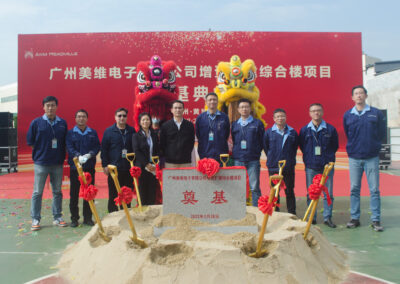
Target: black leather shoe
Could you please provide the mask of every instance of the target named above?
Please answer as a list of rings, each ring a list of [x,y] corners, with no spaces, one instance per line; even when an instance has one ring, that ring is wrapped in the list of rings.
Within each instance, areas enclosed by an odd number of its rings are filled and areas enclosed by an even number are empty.
[[[316,219],[315,221],[314,219],[312,222],[313,225],[316,225],[317,223]]]
[[[375,231],[380,232],[384,231],[383,225],[382,227],[379,221],[373,221],[371,225],[371,226]]]
[[[347,223],[346,227],[349,228],[355,228],[360,226],[360,224],[359,220],[353,219],[352,219]]]
[[[79,222],[75,220],[74,220],[70,223],[70,227],[73,227],[74,228],[79,226]]]
[[[332,222],[331,218],[330,218],[326,220],[325,219],[324,224],[331,228],[336,228],[337,226]]]
[[[85,225],[90,226],[94,226],[94,222],[91,220],[86,220],[82,223]]]

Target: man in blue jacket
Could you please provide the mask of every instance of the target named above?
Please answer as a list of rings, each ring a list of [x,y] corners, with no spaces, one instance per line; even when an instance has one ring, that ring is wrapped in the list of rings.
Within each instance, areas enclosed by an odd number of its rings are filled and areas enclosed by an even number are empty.
[[[355,106],[344,114],[343,122],[344,130],[348,140],[346,148],[349,158],[349,167],[351,184],[350,211],[351,219],[347,224],[347,228],[354,228],[360,226],[360,198],[361,180],[364,171],[366,175],[370,192],[370,204],[372,227],[375,231],[383,231],[380,220],[381,207],[379,185],[379,154],[381,147],[381,142],[386,134],[385,119],[381,111],[366,104],[367,95],[367,91],[361,84],[352,88],[352,96]]]
[[[88,114],[86,110],[81,109],[76,112],[75,116],[76,126],[72,129],[68,131],[66,139],[66,145],[68,153],[68,162],[70,166],[70,204],[69,204],[71,215],[71,227],[76,227],[79,225],[78,221],[80,217],[78,204],[79,200],[80,182],[78,178],[78,173],[75,165],[73,161],[73,157],[78,157],[84,172],[90,172],[92,179],[91,185],[95,183],[95,174],[96,156],[100,149],[100,142],[96,130],[93,129],[87,126]],[[92,220],[92,213],[89,204],[86,200],[83,200],[83,224],[93,226],[94,224]]]
[[[238,111],[241,116],[237,121],[233,122],[231,130],[233,145],[233,149],[232,153],[235,166],[245,166],[249,176],[249,180],[252,196],[252,200],[253,206],[258,207],[258,200],[261,195],[260,186],[260,158],[263,147],[263,139],[265,130],[262,122],[251,115],[251,102],[247,99],[240,99],[238,102]]]
[[[62,227],[68,226],[62,217],[62,194],[61,189],[63,173],[63,165],[65,157],[65,140],[68,129],[66,121],[57,116],[56,113],[58,106],[58,101],[56,97],[52,96],[48,96],[42,100],[44,115],[33,120],[29,128],[27,135],[27,144],[33,148],[32,154],[32,158],[34,162],[34,186],[31,205],[31,213],[32,221],[31,230],[35,231],[40,229],[41,211],[42,199],[43,191],[47,177],[50,176],[50,181],[53,195],[52,210],[54,220],[52,224]]]
[[[286,124],[286,113],[284,109],[279,108],[274,110],[273,115],[274,125],[265,132],[264,139],[264,150],[267,156],[267,165],[270,176],[279,173],[279,169],[278,162],[281,160],[286,160],[286,164],[283,171],[284,181],[286,188],[285,190],[287,209],[289,213],[296,215],[296,203],[294,190],[296,157],[298,145],[298,134],[294,129]],[[276,207],[275,211],[279,211],[279,207]],[[278,204],[281,202],[278,196]]]
[[[228,116],[225,113],[221,112],[217,109],[218,101],[218,96],[214,93],[208,93],[205,98],[208,110],[202,113],[197,117],[195,125],[198,142],[198,152],[200,159],[207,158],[212,158],[219,162],[220,162],[220,154],[227,154],[229,153],[227,140],[230,133],[230,124]]]
[[[127,124],[127,116],[128,110],[124,108],[118,108],[115,113],[115,119],[116,123],[106,129],[103,135],[101,146],[101,156],[103,171],[108,177],[109,198],[108,203],[108,209],[109,213],[119,210],[114,201],[118,194],[113,180],[108,169],[108,165],[116,165],[118,172],[118,179],[121,187],[125,186],[133,188],[133,180],[130,174],[130,164],[126,158],[126,154],[133,152],[132,147],[132,136],[135,132],[135,129]],[[129,203],[127,207],[131,207]]]
[[[336,129],[331,125],[327,123],[323,120],[323,106],[318,103],[312,103],[309,108],[309,114],[311,118],[310,122],[300,130],[299,139],[299,144],[300,148],[303,153],[303,161],[305,165],[306,179],[307,190],[312,183],[314,176],[318,174],[322,174],[324,170],[324,166],[330,162],[335,162],[335,154],[338,149],[338,135]],[[332,228],[336,228],[336,225],[332,222],[333,194],[333,180],[334,170],[332,169],[329,174],[326,183],[327,188],[332,201],[332,205],[328,205],[326,196],[324,191],[324,209],[323,214],[324,220],[324,224]],[[307,204],[309,205],[311,201],[307,192]],[[316,224],[316,213],[314,216],[313,224]]]

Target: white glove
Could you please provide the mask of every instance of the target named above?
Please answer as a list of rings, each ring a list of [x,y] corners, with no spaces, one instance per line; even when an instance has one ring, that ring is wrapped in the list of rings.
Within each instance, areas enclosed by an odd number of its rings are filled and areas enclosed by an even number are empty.
[[[86,161],[87,161],[91,158],[91,154],[88,153],[82,156],[86,157]]]
[[[79,156],[79,163],[82,165],[87,162],[88,159],[85,157],[85,155],[81,156]]]

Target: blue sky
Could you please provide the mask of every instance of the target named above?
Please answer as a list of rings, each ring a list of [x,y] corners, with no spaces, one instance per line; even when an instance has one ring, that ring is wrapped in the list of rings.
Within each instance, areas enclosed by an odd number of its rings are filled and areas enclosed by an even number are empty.
[[[386,60],[400,60],[400,22],[399,18],[400,1],[342,0],[273,0],[211,1],[207,0],[197,1],[184,0],[118,1],[88,0],[84,1],[12,0],[0,0],[0,86],[17,81],[17,34],[100,32],[168,31],[238,31],[306,31],[329,32],[362,32],[363,50],[366,54]]]

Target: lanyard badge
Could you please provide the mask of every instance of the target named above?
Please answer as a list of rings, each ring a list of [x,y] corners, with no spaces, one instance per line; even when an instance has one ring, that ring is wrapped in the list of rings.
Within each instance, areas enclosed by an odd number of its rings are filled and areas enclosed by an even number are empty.
[[[315,146],[315,151],[314,152],[316,156],[322,155],[321,154],[321,147],[319,146]]]
[[[247,141],[245,140],[241,140],[241,149],[244,149],[242,150],[247,149]]]
[[[122,149],[122,155],[121,155],[123,159],[125,159],[127,154],[127,149]]]
[[[57,139],[55,138],[53,139],[52,140],[52,149],[57,149]]]
[[[214,141],[214,134],[211,130],[209,133],[209,141]]]

